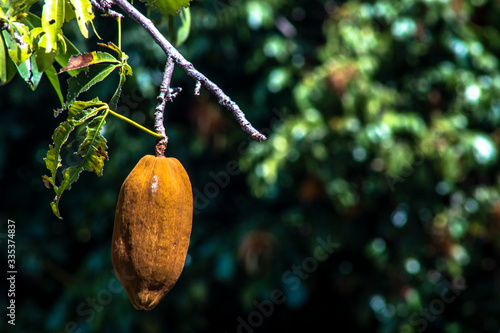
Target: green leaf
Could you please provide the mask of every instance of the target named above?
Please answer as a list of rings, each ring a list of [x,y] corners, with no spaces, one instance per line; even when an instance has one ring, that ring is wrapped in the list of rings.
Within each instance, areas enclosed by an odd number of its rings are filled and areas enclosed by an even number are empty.
[[[90,23],[92,24],[92,20],[94,19],[94,14],[92,10],[92,6],[90,0],[70,0],[70,1],[78,23],[78,25],[82,34],[85,38],[88,38],[88,33],[87,24]]]
[[[54,186],[55,176],[57,171],[61,164],[62,160],[60,156],[60,151],[62,146],[67,140],[69,136],[74,129],[75,125],[69,121],[65,121],[56,128],[52,137],[53,145],[49,145],[49,149],[46,156],[44,160],[46,164],[46,168],[51,172],[52,177],[48,177],[52,179],[52,183]]]
[[[41,79],[43,72],[38,69],[36,62],[35,55],[33,55],[21,64],[15,64],[17,70],[20,75],[28,84],[32,90],[36,89]]]
[[[127,61],[129,57],[117,46],[111,42],[107,44],[103,44],[99,43],[100,46],[106,47],[116,52],[121,60],[120,69],[119,76],[120,74],[120,80],[116,90],[111,99],[109,105],[111,110],[116,110],[119,99],[121,95],[122,88],[126,80],[126,75],[132,75],[132,69],[130,65],[128,65]]]
[[[27,60],[31,56],[33,49],[33,43],[29,29],[29,27],[19,22],[12,22],[10,31],[8,32],[5,30],[2,31],[3,36],[8,49],[9,56],[16,64],[20,64]],[[21,43],[19,43],[13,38],[14,34],[21,39]]]
[[[99,108],[106,104],[101,102],[96,98],[90,101],[76,101],[71,107],[68,112],[68,118],[57,127],[52,136],[53,145],[49,145],[49,149],[46,158],[44,158],[47,168],[51,173],[53,181],[54,181],[57,170],[61,165],[61,161],[60,152],[62,147],[75,127],[81,125],[86,121],[97,114],[99,112]]]
[[[0,84],[3,85],[6,81],[7,83],[7,55],[4,43],[3,38],[4,37],[0,36]]]
[[[31,25],[31,29],[34,27],[41,27],[41,18],[38,16],[30,12],[29,11],[27,18],[26,16],[26,21],[30,24],[26,23],[27,25]]]
[[[176,38],[175,43],[177,47],[181,45],[186,41],[189,36],[191,24],[191,19],[190,8],[188,7],[186,8],[182,8],[180,15],[178,16],[180,19],[180,24],[177,28],[176,33]]]
[[[47,53],[46,48],[39,47],[36,53],[37,67],[42,71],[48,70],[53,63],[54,59],[62,66],[66,66],[71,56],[80,53],[76,47],[65,36],[63,39],[58,41],[58,47],[56,52]],[[44,32],[41,26],[41,19],[37,16],[29,12],[27,16],[23,21],[31,30],[32,39]],[[72,76],[77,75],[80,71],[71,71],[68,73]]]
[[[0,34],[0,86],[9,83],[16,74],[17,73],[16,66],[12,60],[8,55],[6,51],[6,48],[3,36],[3,34]]]
[[[112,42],[108,42],[108,44],[100,43],[97,44],[100,46],[105,47],[116,52],[118,56],[118,58],[122,63],[126,63],[127,59],[129,58],[127,54],[126,54],[117,46],[113,43]]]
[[[182,7],[188,7],[190,0],[140,0],[145,3],[156,11],[160,12],[163,15],[177,15]]]
[[[82,171],[88,171],[95,172],[98,176],[102,176],[103,173],[104,161],[108,159],[106,140],[100,133],[105,122],[106,113],[105,115],[95,117],[89,124],[87,127],[87,136],[80,146],[77,153],[82,159],[78,165],[69,167],[63,171],[63,180],[60,186],[55,189],[56,196],[51,204],[52,208],[57,217],[61,218],[58,207],[59,202],[64,191],[71,189],[71,185],[79,179],[79,176]]]
[[[74,102],[68,111],[68,120],[73,122],[77,125],[81,125],[91,117],[97,114],[98,110],[95,110],[95,108],[101,108],[106,106],[106,103],[100,101],[99,98],[95,98],[89,101],[78,101]]]
[[[68,112],[68,118],[56,128],[52,137],[53,144],[49,145],[49,149],[45,158],[46,167],[50,172],[50,176],[44,175],[43,180],[47,187],[53,186],[56,196],[51,204],[54,214],[60,218],[58,206],[63,191],[71,189],[71,184],[78,180],[80,172],[84,170],[95,172],[101,176],[105,158],[107,160],[106,141],[100,133],[105,122],[106,112],[100,116],[96,115],[104,109],[110,110],[107,104],[102,102],[96,98],[90,101],[76,101],[70,108]],[[69,167],[63,170],[62,175],[62,180],[59,186],[56,183],[56,177],[58,170],[62,165],[61,150],[63,146],[67,141],[69,136],[77,126],[81,126],[92,117],[94,117],[87,126],[87,134],[86,138],[82,143],[76,154],[83,158],[78,165]]]
[[[32,5],[38,2],[38,0],[12,0],[14,1],[10,1],[9,6],[8,12],[10,17],[14,17],[21,13],[25,13],[29,10]]]
[[[46,49],[42,47],[40,47],[35,51],[35,56],[37,67],[41,72],[44,72],[52,66],[56,56],[56,53],[54,49],[52,52],[48,53]]]
[[[80,146],[77,153],[79,155],[83,158],[82,165],[83,170],[94,172],[99,176],[103,175],[104,160],[108,159],[106,140],[101,134],[101,131],[105,123],[105,114],[94,118],[87,127],[87,136]]]
[[[127,67],[122,67],[120,71],[120,80],[118,86],[109,103],[109,106],[111,110],[116,110],[119,99],[121,95],[122,88],[126,80],[127,71]]]
[[[94,51],[92,54],[94,59],[90,65],[106,62],[119,63],[120,63],[120,60],[117,59],[112,55],[106,52]]]
[[[120,67],[120,81],[110,103],[112,109],[116,109],[116,107],[126,75],[132,75],[132,69],[126,62],[128,56],[112,43],[100,45],[110,48],[118,53],[120,60],[117,59],[112,55],[106,52],[94,52],[80,54],[71,57],[66,67],[60,70],[62,72],[91,66],[88,72],[84,72],[77,76],[68,80],[68,93],[66,101],[62,109],[56,111],[56,116],[63,110],[72,104],[75,99],[82,93],[86,91],[99,82],[105,79],[115,68]]]
[[[65,4],[65,22],[69,22],[74,19],[76,19],[76,14],[73,6],[71,2],[70,1],[66,1]]]
[[[57,43],[60,37],[62,39],[62,27],[64,22],[65,6],[65,0],[45,0],[45,5],[44,3],[41,21],[42,27],[45,34],[42,37],[39,42],[39,46],[44,47],[50,54],[53,50],[57,50]]]
[[[62,94],[58,76],[54,67],[55,66],[50,66],[45,72],[46,75],[53,87],[60,101],[62,107],[64,104],[64,99]]]
[[[99,82],[105,79],[115,68],[119,67],[119,65],[112,64],[102,65],[93,66],[87,71],[80,73],[78,76],[70,78],[68,81],[68,92],[65,105],[64,105],[63,109],[65,109],[73,104],[73,103],[78,96],[89,89],[94,85]],[[56,116],[57,114],[60,112],[56,112]]]
[[[0,35],[0,86],[8,83],[15,75],[17,71],[15,65],[8,55],[6,51],[6,46],[5,48],[4,40],[2,35]]]

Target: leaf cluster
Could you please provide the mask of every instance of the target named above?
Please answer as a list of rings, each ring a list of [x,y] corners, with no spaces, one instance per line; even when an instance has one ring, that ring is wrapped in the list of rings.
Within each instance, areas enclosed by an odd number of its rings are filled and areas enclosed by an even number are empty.
[[[78,180],[80,173],[85,170],[102,175],[105,161],[108,157],[106,140],[101,134],[106,116],[110,113],[129,122],[146,131],[153,133],[127,118],[115,113],[126,77],[132,75],[132,69],[128,63],[128,57],[121,49],[121,23],[118,17],[118,46],[112,43],[98,44],[115,52],[116,57],[107,52],[95,51],[81,53],[63,33],[63,24],[76,19],[81,34],[85,38],[89,37],[88,27],[90,24],[97,36],[93,23],[95,16],[90,0],[45,0],[40,18],[30,11],[37,1],[32,0],[16,0],[3,2],[0,8],[0,85],[5,85],[18,73],[28,83],[32,90],[36,89],[44,73],[58,95],[61,105],[55,112],[55,117],[68,109],[68,117],[55,130],[45,160],[47,168],[51,173],[42,177],[45,185],[54,189],[56,196],[51,204],[54,214],[61,218],[58,207],[62,193]],[[171,24],[170,32],[179,44],[185,41],[189,33],[190,20],[189,11],[183,10],[180,16],[180,24],[177,28],[177,34],[173,16],[179,13],[182,8],[189,5],[189,1],[167,0],[146,1],[152,8],[169,17]],[[78,96],[106,78],[117,69],[119,81],[115,91],[108,103],[101,102],[98,97],[87,101],[77,101]],[[62,166],[61,151],[72,131],[85,129],[86,135],[75,154],[82,159],[77,164],[60,170]],[[72,77],[68,80],[67,96],[64,100],[58,74],[67,73]],[[55,61],[63,68],[57,73],[54,65]]]
[[[44,175],[43,180],[47,187],[53,186],[56,196],[51,206],[55,215],[61,218],[58,206],[62,193],[66,190],[71,189],[71,185],[78,180],[81,171],[89,171],[101,176],[104,168],[104,160],[108,159],[106,140],[101,133],[107,115],[115,110],[127,75],[132,75],[132,69],[127,63],[128,56],[112,43],[107,44],[100,44],[118,53],[117,58],[106,52],[97,52],[85,53],[70,57],[67,67],[63,68],[60,72],[72,71],[90,67],[98,69],[89,74],[86,70],[68,81],[68,95],[63,109],[68,108],[67,120],[61,123],[56,129],[52,137],[53,143],[50,147],[45,158],[46,167],[50,172],[50,176]],[[76,101],[78,96],[106,78],[114,69],[118,69],[120,78],[118,86],[109,103],[103,103],[97,97],[89,101]],[[86,136],[75,154],[81,158],[78,164],[62,170],[62,179],[59,185],[57,182],[59,169],[62,165],[61,149],[68,139],[69,135],[79,126],[86,128]],[[56,116],[62,111],[58,109]]]

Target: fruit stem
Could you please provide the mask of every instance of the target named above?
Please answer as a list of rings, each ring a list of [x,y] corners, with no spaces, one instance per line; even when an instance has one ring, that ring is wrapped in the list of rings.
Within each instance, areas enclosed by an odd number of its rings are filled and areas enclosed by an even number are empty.
[[[142,130],[153,136],[158,139],[160,139],[164,137],[160,134],[154,132],[141,125],[126,117],[111,110],[109,110],[109,113],[125,121]]]
[[[155,156],[158,157],[164,157],[166,148],[167,147],[168,137],[163,138],[165,139],[158,139],[156,144],[155,147]]]
[[[117,17],[118,25],[118,47],[121,51],[121,39],[122,35],[121,26],[121,17]]]

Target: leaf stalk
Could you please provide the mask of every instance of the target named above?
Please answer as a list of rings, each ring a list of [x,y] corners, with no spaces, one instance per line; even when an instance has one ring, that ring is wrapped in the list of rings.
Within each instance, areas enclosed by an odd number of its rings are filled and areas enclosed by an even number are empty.
[[[161,139],[163,136],[160,134],[154,132],[143,126],[124,116],[113,111],[114,110],[109,110],[109,113],[116,117],[125,121],[140,129],[149,134],[153,136],[158,139]]]

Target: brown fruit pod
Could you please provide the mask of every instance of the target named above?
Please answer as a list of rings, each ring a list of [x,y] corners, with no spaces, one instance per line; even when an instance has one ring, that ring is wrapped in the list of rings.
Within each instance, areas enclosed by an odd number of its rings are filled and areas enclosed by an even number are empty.
[[[118,278],[124,287],[133,306],[137,309],[152,310],[175,284],[183,269],[189,245],[193,214],[193,199],[191,183],[185,170],[178,159],[148,155],[142,158],[127,177],[121,188],[116,209],[112,243],[112,262]]]

